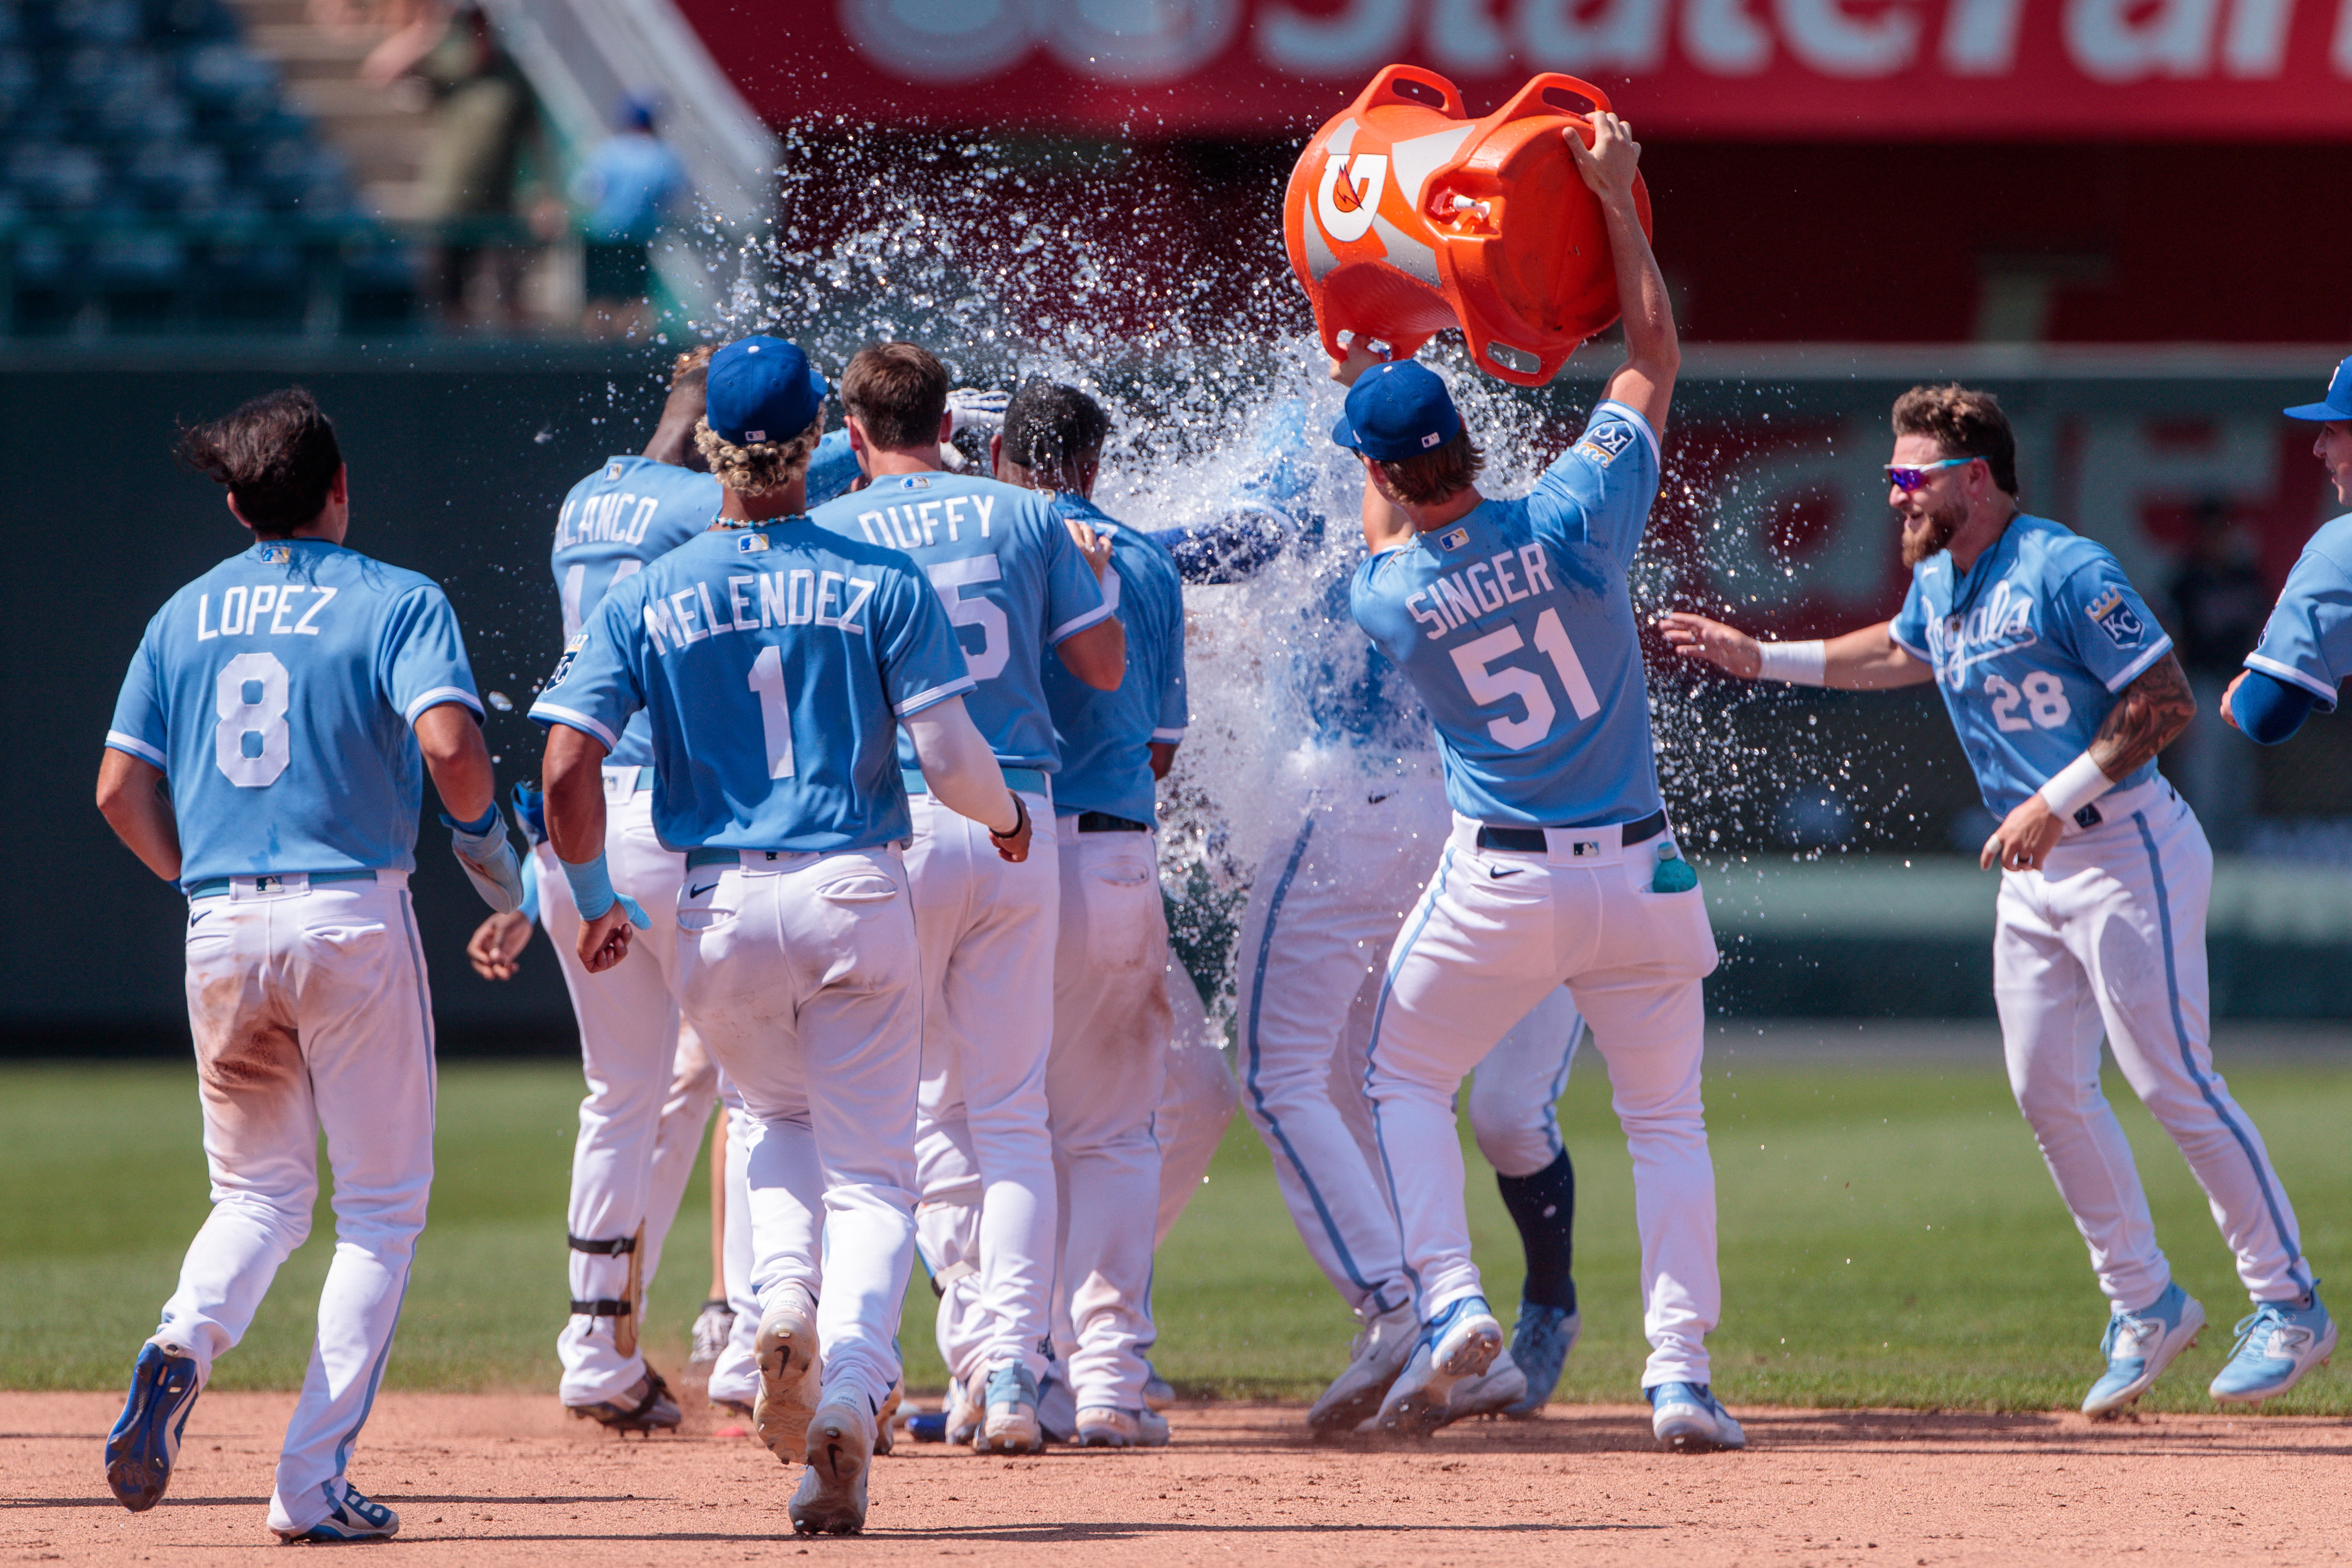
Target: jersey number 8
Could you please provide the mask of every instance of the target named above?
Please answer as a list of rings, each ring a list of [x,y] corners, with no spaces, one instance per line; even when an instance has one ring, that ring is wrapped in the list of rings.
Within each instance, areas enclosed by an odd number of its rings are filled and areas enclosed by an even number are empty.
[[[1984,689],[1992,700],[1990,705],[1997,727],[2003,732],[2022,732],[2037,727],[2049,730],[2068,722],[2072,710],[2060,679],[2047,672],[2036,672],[2025,677],[2021,690],[2000,675],[1988,675]],[[2030,718],[2016,711],[2023,706]]]
[[[241,788],[264,788],[275,782],[289,764],[290,733],[287,718],[290,704],[289,674],[275,653],[251,651],[235,656],[222,669],[215,680],[215,758],[218,768],[232,784]]]

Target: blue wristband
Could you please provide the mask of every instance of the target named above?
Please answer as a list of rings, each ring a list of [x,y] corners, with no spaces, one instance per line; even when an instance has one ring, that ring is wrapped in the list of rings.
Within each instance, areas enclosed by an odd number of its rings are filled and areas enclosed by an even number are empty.
[[[600,852],[589,862],[577,864],[558,860],[572,891],[577,911],[583,921],[593,921],[608,912],[617,901],[633,924],[643,929],[650,929],[650,923],[636,902],[615,892],[611,883],[604,854]]]
[[[446,812],[439,814],[443,825],[475,837],[485,836],[499,821],[499,810],[495,798],[491,805],[475,821],[461,823]]]

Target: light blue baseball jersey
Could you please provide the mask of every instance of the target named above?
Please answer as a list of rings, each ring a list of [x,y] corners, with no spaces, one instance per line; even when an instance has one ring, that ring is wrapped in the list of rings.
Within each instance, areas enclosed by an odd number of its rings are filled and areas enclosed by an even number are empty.
[[[1958,574],[1948,551],[1918,563],[1904,605],[1888,628],[1895,643],[1931,667],[1988,809],[2003,818],[2085,750],[2120,692],[2173,645],[2107,549],[2049,519],[2020,514],[1966,574]],[[2153,758],[2117,784],[2124,789],[2145,782],[2157,772]]]
[[[812,457],[807,473],[805,507],[811,511],[849,491],[861,475],[845,428],[825,433]]]
[[[894,748],[898,719],[973,689],[946,613],[914,564],[898,551],[839,538],[800,517],[751,528],[709,528],[610,591],[566,653],[530,712],[540,724],[570,726],[613,747],[633,713],[647,713],[656,777],[651,812],[658,838],[667,846],[815,852],[870,847],[909,836],[912,823]]]
[[[150,622],[127,674],[105,744],[163,768],[169,784],[183,852],[182,887],[226,876],[360,870],[412,870],[423,789],[422,758],[411,727],[421,714],[445,702],[482,712],[455,615],[433,580],[320,539],[263,540],[181,589]]]
[[[2245,666],[2311,692],[2322,712],[2335,709],[2339,684],[2352,672],[2352,514],[2325,523],[2307,543],[2287,580],[2255,651],[2245,658]]]
[[[1368,559],[1355,576],[1351,606],[1358,623],[1413,685],[1436,729],[1450,801],[1461,814],[1500,826],[1588,826],[1635,821],[1659,810],[1642,653],[1626,581],[1660,478],[1657,441],[1640,413],[1620,402],[1598,404],[1578,441],[1549,467],[1523,500],[1486,500],[1461,519]]]
[[[930,472],[887,477],[812,511],[812,521],[845,538],[907,552],[932,584],[953,623],[977,690],[966,700],[971,717],[1001,764],[1053,771],[1059,763],[1040,673],[1045,650],[1111,616],[1100,586],[1045,494],[975,476]],[[917,768],[911,743],[901,741],[902,766]]]
[[[722,489],[713,476],[640,456],[614,456],[573,486],[561,506],[551,559],[562,605],[564,640],[575,638],[609,590],[646,565],[709,528],[722,501]],[[642,714],[632,718],[607,760],[613,765],[642,767],[652,762],[650,731]]]
[[[1181,584],[1173,558],[1146,534],[1117,524],[1084,497],[1063,493],[1053,501],[1057,516],[1082,517],[1112,543],[1112,558],[1100,584],[1104,598],[1124,628],[1128,658],[1121,684],[1115,691],[1103,692],[1076,678],[1050,651],[1045,658],[1044,683],[1061,759],[1053,791],[1056,809],[1064,814],[1097,810],[1147,823],[1156,822],[1156,780],[1150,769],[1150,743],[1181,743],[1188,723]]]

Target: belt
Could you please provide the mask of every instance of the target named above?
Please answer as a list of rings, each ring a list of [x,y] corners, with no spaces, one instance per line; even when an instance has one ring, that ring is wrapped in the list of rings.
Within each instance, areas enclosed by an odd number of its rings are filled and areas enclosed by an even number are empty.
[[[999,764],[1006,786],[1018,791],[1044,795],[1049,792],[1049,777],[1043,769]],[[908,795],[929,794],[929,788],[922,774],[917,769],[902,769],[902,782]]]
[[[1548,848],[1545,829],[1481,825],[1475,840],[1479,848],[1520,852],[1544,853]],[[1621,844],[1630,846],[1655,837],[1668,827],[1666,816],[1662,809],[1643,819],[1622,825]],[[1609,824],[1575,824],[1580,827],[1604,826]]]
[[[377,873],[373,870],[350,871],[302,873],[258,873],[252,879],[258,883],[280,883],[285,875],[304,874],[311,886],[335,883],[378,881]],[[230,893],[236,877],[215,877],[198,882],[188,888],[185,896],[191,899],[221,895]]]
[[[1103,832],[1149,832],[1152,831],[1150,824],[1106,812],[1089,810],[1076,814],[1076,831],[1082,833]]]
[[[739,865],[746,854],[766,854],[772,859],[802,854],[808,852],[746,850],[707,846],[688,850],[684,865],[690,871],[715,865]]]
[[[614,785],[628,783],[632,793],[653,789],[655,781],[655,768],[648,765],[633,768],[625,767],[605,767],[602,770],[608,784]]]

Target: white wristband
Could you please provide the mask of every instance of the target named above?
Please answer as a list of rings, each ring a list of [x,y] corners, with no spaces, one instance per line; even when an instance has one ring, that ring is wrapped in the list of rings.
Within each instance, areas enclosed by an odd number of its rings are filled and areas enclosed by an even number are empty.
[[[1758,642],[1760,663],[1757,678],[1775,679],[1792,684],[1817,686],[1826,685],[1826,647],[1822,640],[1801,642]]]
[[[2074,814],[2113,788],[2114,784],[2086,750],[2037,791],[2053,812],[2069,821]]]

